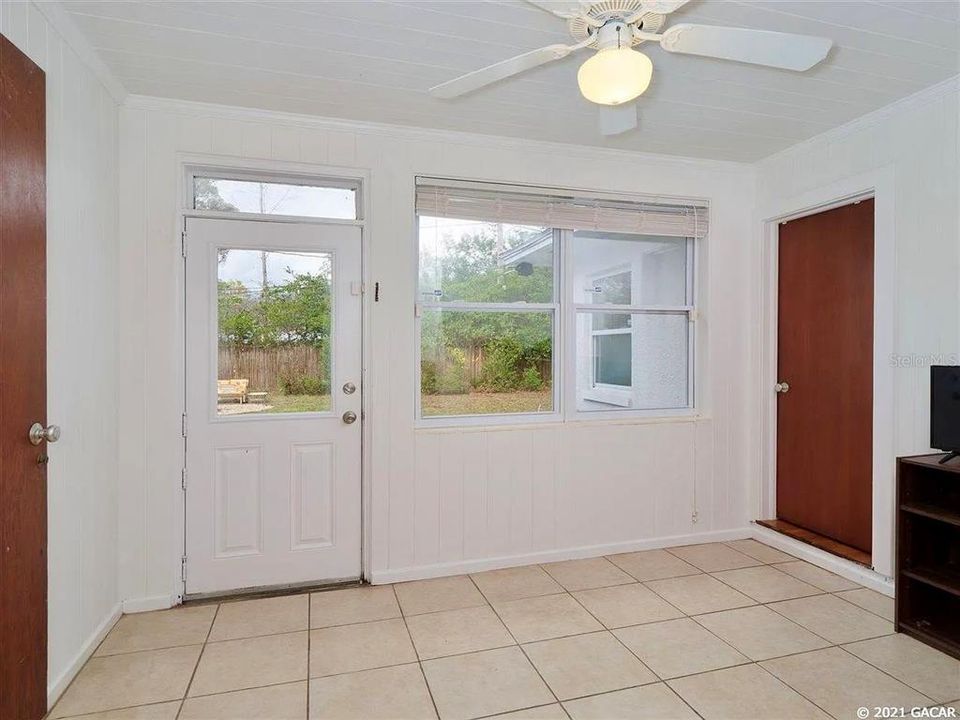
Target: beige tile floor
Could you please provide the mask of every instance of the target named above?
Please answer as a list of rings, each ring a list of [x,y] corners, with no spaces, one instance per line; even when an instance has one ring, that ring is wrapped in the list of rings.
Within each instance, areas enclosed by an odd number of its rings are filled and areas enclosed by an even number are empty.
[[[104,720],[417,719],[463,720],[486,717],[589,720],[698,718],[854,718],[858,707],[960,706],[960,662],[893,631],[892,600],[750,539],[508,569],[452,578],[195,606],[122,617],[52,711],[51,718],[79,717]]]

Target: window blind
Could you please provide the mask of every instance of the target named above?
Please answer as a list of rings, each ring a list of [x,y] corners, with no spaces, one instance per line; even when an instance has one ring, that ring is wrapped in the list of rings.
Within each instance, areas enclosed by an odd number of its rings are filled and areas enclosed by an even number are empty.
[[[551,191],[529,191],[510,186],[468,184],[427,178],[417,178],[416,209],[418,214],[428,216],[566,229],[701,238],[708,233],[708,215],[706,207],[692,204],[667,204],[603,199]]]

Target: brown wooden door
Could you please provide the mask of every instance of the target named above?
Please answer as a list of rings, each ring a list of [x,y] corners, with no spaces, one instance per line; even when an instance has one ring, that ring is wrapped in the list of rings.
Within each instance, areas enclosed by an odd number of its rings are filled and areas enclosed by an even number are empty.
[[[45,284],[45,80],[43,72],[10,42],[0,34],[0,719],[30,720],[44,716],[46,709],[47,621],[47,557],[46,442],[35,446],[27,439],[31,424],[46,421]]]
[[[778,380],[789,384],[789,391],[778,394],[777,435],[777,517],[868,553],[871,549],[872,508],[873,309],[874,243],[874,203],[872,199],[788,222],[779,228]]]

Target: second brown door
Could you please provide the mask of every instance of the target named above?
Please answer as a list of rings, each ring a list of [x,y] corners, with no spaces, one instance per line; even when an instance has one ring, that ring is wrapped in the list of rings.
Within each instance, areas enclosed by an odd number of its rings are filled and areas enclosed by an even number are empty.
[[[873,325],[874,259],[874,201],[870,199],[788,222],[779,227],[778,380],[789,387],[778,387],[777,432],[777,517],[870,554],[872,527]]]

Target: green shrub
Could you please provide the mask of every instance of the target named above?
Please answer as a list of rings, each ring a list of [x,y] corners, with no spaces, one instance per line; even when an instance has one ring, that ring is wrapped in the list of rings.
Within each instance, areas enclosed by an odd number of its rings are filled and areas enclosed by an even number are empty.
[[[523,348],[517,340],[509,337],[493,341],[487,346],[484,361],[484,365],[477,384],[478,388],[491,392],[505,392],[517,389],[520,385],[521,378],[520,367],[523,357]]]
[[[324,395],[329,393],[329,383],[324,379],[317,376],[301,375],[296,376],[284,376],[280,378],[279,383],[281,392],[285,395]]]
[[[429,395],[434,395],[438,393],[438,380],[436,364],[433,361],[421,360],[421,393]]]
[[[520,386],[523,390],[532,391],[538,391],[544,388],[544,382],[539,372],[536,368],[531,366],[526,368],[523,372],[520,381]]]
[[[470,389],[465,377],[465,352],[459,348],[447,348],[447,362],[437,378],[437,394],[449,395],[466,393]]]

